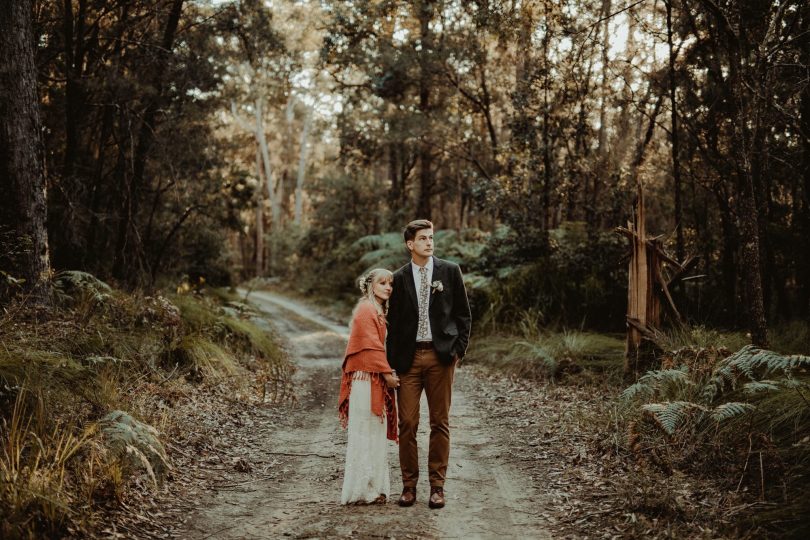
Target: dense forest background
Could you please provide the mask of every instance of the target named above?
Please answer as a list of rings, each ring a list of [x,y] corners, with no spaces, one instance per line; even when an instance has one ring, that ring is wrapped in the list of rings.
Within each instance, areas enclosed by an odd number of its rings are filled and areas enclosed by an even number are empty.
[[[220,285],[257,275],[295,277],[302,287],[325,293],[346,292],[364,264],[395,259],[359,259],[369,251],[399,247],[384,235],[417,216],[432,219],[438,230],[457,231],[438,250],[459,260],[474,283],[518,289],[502,303],[538,313],[542,322],[618,330],[624,326],[626,241],[613,232],[629,220],[637,182],[644,186],[649,230],[661,235],[675,260],[698,259],[690,277],[673,291],[681,313],[692,322],[750,329],[755,341],[766,343],[765,323],[807,317],[810,306],[810,86],[808,82],[810,12],[804,2],[615,1],[486,1],[228,2],[76,0],[34,2],[33,32],[47,197],[48,242],[53,270],[81,269],[136,289],[182,275]],[[14,216],[6,220],[5,258],[13,257]]]
[[[115,501],[144,509],[175,459],[177,500],[200,504],[191,471],[208,466],[182,449],[217,452],[222,443],[239,456],[239,430],[219,441],[194,426],[219,424],[237,408],[247,415],[293,398],[296,361],[285,351],[271,319],[246,303],[252,290],[270,290],[346,319],[357,296],[355,278],[371,267],[396,268],[409,260],[400,231],[413,218],[429,218],[436,226],[437,255],[461,264],[474,315],[467,386],[480,389],[509,422],[478,422],[507,429],[522,453],[517,459],[545,493],[552,461],[570,487],[559,517],[574,537],[620,530],[631,536],[807,537],[810,407],[810,3],[797,0],[510,0],[14,0],[0,6],[0,536],[19,537],[80,535],[110,523],[127,524]],[[633,317],[640,297],[647,299],[647,319]],[[515,402],[488,398],[517,390]]]

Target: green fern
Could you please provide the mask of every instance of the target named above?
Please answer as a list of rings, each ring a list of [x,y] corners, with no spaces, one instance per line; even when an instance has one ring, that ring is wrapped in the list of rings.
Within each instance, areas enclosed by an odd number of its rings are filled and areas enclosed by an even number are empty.
[[[762,392],[765,392],[779,390],[781,386],[778,381],[768,380],[763,380],[759,381],[753,381],[745,384],[743,387],[744,392],[751,394]]]
[[[492,284],[493,280],[491,277],[489,277],[474,273],[464,273],[464,281],[465,287],[469,290],[482,290],[488,288]]]
[[[689,379],[686,367],[675,369],[649,371],[644,375],[634,384],[623,391],[620,398],[625,401],[629,401],[639,398],[647,398],[661,393],[662,389],[678,385],[688,386],[693,384]]]
[[[98,422],[105,444],[113,459],[118,461],[124,466],[125,470],[144,469],[157,487],[161,485],[170,467],[167,455],[159,439],[157,430],[149,425],[138,421],[124,411],[116,410],[108,414]]]
[[[727,380],[732,381],[737,373],[742,373],[750,379],[755,380],[762,376],[775,372],[782,372],[786,374],[798,368],[810,368],[810,356],[798,355],[784,356],[772,351],[758,348],[749,344],[722,361],[718,367],[716,374]]]
[[[358,248],[367,251],[371,251],[383,249],[404,249],[404,243],[402,235],[398,233],[385,233],[383,234],[367,235],[356,240],[352,245],[353,248]]]
[[[711,412],[711,418],[718,422],[723,422],[731,418],[739,416],[756,409],[756,407],[750,403],[738,402],[728,402],[717,406]]]
[[[559,366],[559,363],[551,351],[541,344],[535,343],[528,341],[518,341],[513,346],[510,356],[528,360],[533,364],[539,364],[552,380],[556,377]]]
[[[112,288],[107,284],[89,273],[80,271],[71,270],[68,270],[57,273],[54,282],[56,293],[60,300],[76,300],[77,294],[87,294],[94,302],[101,303],[105,302],[112,296]]]
[[[669,435],[672,436],[680,425],[684,423],[690,416],[690,411],[706,411],[706,408],[698,404],[687,401],[675,401],[669,402],[646,404],[641,407],[651,418],[655,420],[655,423]]]

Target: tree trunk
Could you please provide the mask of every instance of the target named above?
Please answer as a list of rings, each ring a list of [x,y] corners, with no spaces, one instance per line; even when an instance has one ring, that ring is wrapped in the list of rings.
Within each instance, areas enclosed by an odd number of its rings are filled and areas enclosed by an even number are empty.
[[[296,227],[302,227],[303,211],[303,190],[305,181],[308,150],[308,140],[312,119],[312,111],[307,109],[303,122],[303,126],[301,136],[299,154],[299,159],[296,183],[295,202],[294,223]]]
[[[739,245],[738,232],[734,225],[734,220],[728,196],[718,187],[715,194],[720,210],[720,215],[722,234],[721,267],[722,285],[725,308],[723,312],[729,316],[734,325],[742,323],[739,317],[737,287],[737,263],[735,259],[737,254]],[[706,262],[712,260],[707,257]]]
[[[122,220],[119,227],[117,247],[113,275],[120,279],[126,279],[130,286],[134,286],[139,276],[132,267],[132,263],[137,261],[142,265],[146,264],[137,234],[132,234],[137,226],[136,221],[148,155],[154,140],[156,118],[163,95],[164,84],[163,80],[169,61],[182,11],[184,0],[173,0],[164,30],[152,84],[156,95],[149,103],[144,113],[132,162],[132,176],[127,185]]]
[[[274,234],[280,228],[280,202],[277,197],[279,190],[277,184],[279,180],[273,181],[272,167],[270,159],[269,149],[264,128],[264,107],[263,98],[257,98],[255,102],[254,112],[255,118],[255,133],[261,156],[266,184],[262,189],[266,189],[270,198],[271,206],[271,223]]]
[[[799,223],[800,236],[803,248],[795,251],[796,263],[796,279],[798,287],[798,314],[806,320],[810,314],[810,84],[805,84],[801,94],[800,111],[800,132],[802,155],[802,199]],[[801,31],[804,36],[810,31],[810,7],[806,3],[802,10]],[[801,65],[810,66],[810,39],[804,39],[801,51]]]
[[[602,78],[600,86],[600,94],[598,144],[595,170],[592,171],[592,178],[591,191],[586,209],[586,222],[590,231],[599,230],[599,216],[598,205],[603,177],[608,176],[609,154],[607,139],[607,110],[609,81],[608,76],[608,70],[610,41],[609,24],[610,20],[609,16],[613,0],[603,0],[601,14],[604,19],[603,26],[602,53]]]
[[[667,34],[667,39],[669,51],[669,92],[671,112],[671,153],[673,170],[674,194],[676,242],[676,256],[678,261],[683,261],[685,257],[685,246],[682,223],[683,217],[681,191],[681,175],[679,153],[678,122],[676,98],[676,80],[675,63],[677,54],[673,45],[672,12],[672,0],[666,0]]]
[[[417,4],[420,34],[421,49],[419,53],[420,72],[419,87],[419,110],[422,116],[422,132],[419,143],[420,178],[417,208],[417,218],[430,220],[432,216],[431,195],[433,186],[432,155],[432,150],[429,138],[430,99],[432,79],[430,71],[430,56],[432,49],[432,34],[430,28],[430,23],[433,17],[434,6],[432,0],[423,0]]]
[[[5,198],[0,208],[0,241],[4,244],[0,259],[4,275],[0,274],[0,300],[7,301],[14,291],[8,285],[11,278],[25,280],[20,283],[23,292],[30,293],[37,303],[48,302],[48,282],[50,270],[46,224],[47,213],[43,151],[34,49],[35,39],[32,26],[33,10],[32,0],[0,1],[0,190]]]
[[[631,257],[628,270],[628,296],[626,345],[624,369],[624,377],[636,379],[641,374],[652,368],[653,355],[650,349],[650,343],[644,340],[645,336],[660,326],[660,302],[654,290],[655,270],[659,264],[656,260],[656,252],[648,248],[648,239],[646,234],[644,196],[640,182],[637,186],[637,193],[632,221],[628,222],[629,239],[631,243]]]
[[[256,157],[257,181],[255,227],[255,276],[259,277],[264,275],[264,187],[262,169],[262,156],[260,147],[257,140]]]
[[[737,188],[737,224],[742,245],[741,261],[742,265],[743,290],[746,296],[749,329],[752,343],[763,348],[768,345],[766,316],[763,289],[759,221],[759,211],[756,199],[755,181],[752,160],[752,153],[758,151],[752,143],[756,138],[751,136],[749,128],[750,116],[750,97],[742,79],[742,72],[744,65],[736,51],[732,47],[730,66],[730,81],[736,104],[734,123],[734,140],[738,158],[736,190]]]
[[[542,134],[543,142],[543,188],[542,192],[543,210],[543,229],[547,231],[551,228],[551,195],[553,178],[552,163],[552,141],[550,135],[550,109],[551,105],[549,101],[550,81],[550,75],[551,71],[549,57],[549,44],[551,36],[549,25],[551,19],[548,13],[548,3],[544,1],[545,27],[542,44],[543,54],[543,124]]]

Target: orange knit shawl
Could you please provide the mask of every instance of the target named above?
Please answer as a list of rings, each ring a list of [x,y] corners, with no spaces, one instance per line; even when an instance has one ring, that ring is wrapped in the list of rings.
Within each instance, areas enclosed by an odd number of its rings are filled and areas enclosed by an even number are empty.
[[[381,374],[393,371],[387,361],[385,349],[385,336],[386,330],[384,317],[377,311],[371,300],[363,300],[357,305],[352,322],[349,339],[343,361],[341,387],[338,408],[341,423],[345,428],[348,423],[348,407],[353,373],[358,372],[368,373],[361,378],[371,381],[371,412],[383,421],[383,415],[387,423],[387,438],[397,442],[397,413],[393,389],[388,387]]]

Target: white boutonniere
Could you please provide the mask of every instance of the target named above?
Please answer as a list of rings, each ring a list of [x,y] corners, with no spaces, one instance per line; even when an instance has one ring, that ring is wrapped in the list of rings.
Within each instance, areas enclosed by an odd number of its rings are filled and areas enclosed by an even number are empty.
[[[442,281],[438,280],[431,283],[431,285],[432,293],[441,292],[443,291],[443,286]]]

